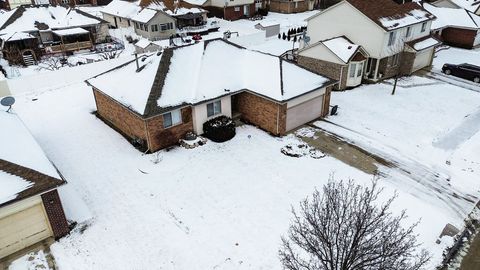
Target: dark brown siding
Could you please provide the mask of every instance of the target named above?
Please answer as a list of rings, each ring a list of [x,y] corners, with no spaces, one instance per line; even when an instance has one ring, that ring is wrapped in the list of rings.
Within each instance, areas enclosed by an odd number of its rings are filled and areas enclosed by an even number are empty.
[[[443,42],[447,44],[452,46],[470,49],[474,46],[473,45],[477,32],[473,30],[462,29],[454,28],[447,28],[442,30],[441,39],[442,37]]]
[[[281,0],[271,0],[270,3],[270,11],[274,12],[283,13],[291,13],[304,12],[308,10],[308,1],[301,1],[297,2]],[[297,7],[295,7],[295,3],[297,3]]]
[[[68,234],[69,232],[68,223],[66,219],[59,195],[56,189],[42,195],[41,195],[44,206],[54,235],[55,239],[58,239]]]

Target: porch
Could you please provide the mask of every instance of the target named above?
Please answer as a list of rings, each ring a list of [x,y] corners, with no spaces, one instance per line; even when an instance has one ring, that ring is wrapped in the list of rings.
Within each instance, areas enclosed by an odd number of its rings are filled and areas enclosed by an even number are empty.
[[[90,36],[90,32],[84,29],[80,28],[72,28],[70,29],[56,30],[51,32],[54,34],[54,39],[53,43],[45,48],[46,52],[51,53],[61,53],[65,52],[76,51],[86,49],[90,49],[94,46]]]

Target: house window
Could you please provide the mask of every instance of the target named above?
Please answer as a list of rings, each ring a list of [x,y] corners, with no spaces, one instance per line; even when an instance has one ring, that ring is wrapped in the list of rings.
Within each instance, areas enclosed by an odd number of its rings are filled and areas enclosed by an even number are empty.
[[[163,114],[163,126],[164,128],[168,128],[179,124],[182,123],[181,110],[179,109],[174,111],[173,111]]]
[[[240,11],[240,7],[235,7],[234,10],[235,12],[239,12]]]
[[[137,29],[141,28],[139,26],[139,23],[135,22],[135,28]]]
[[[396,32],[390,32],[389,36],[388,45],[388,46],[392,46],[395,42],[396,34]]]
[[[356,67],[356,63],[351,63],[353,64],[350,64],[349,76],[350,78],[354,78],[355,77]]]
[[[158,30],[158,25],[154,24],[155,25],[151,25],[151,31],[153,32],[157,32]]]
[[[427,24],[428,23],[424,22],[421,27],[421,32],[425,32]]]
[[[397,66],[399,64],[400,54],[395,54],[397,55],[393,55],[391,58],[391,65],[393,66]]]
[[[361,76],[362,75],[364,63],[362,62],[358,64],[357,73],[357,77]]]
[[[406,36],[407,38],[411,36],[411,27],[407,27],[406,34]]]
[[[119,18],[119,22],[122,22],[122,18],[120,16]]]
[[[207,104],[207,116],[210,117],[221,113],[221,101],[219,100]]]
[[[129,28],[131,25],[131,24],[130,20],[127,20],[128,26]]]
[[[174,25],[171,21],[169,24],[168,22],[169,28],[170,29],[174,29]]]

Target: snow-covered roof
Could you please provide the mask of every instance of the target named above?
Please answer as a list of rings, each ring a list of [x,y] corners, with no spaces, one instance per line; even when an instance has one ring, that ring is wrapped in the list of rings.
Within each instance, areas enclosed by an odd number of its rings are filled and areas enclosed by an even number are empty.
[[[420,51],[437,45],[441,43],[441,42],[431,36],[426,36],[428,37],[421,38],[407,43],[410,47],[417,51]]]
[[[31,195],[36,191],[45,191],[61,184],[64,182],[57,171],[26,127],[16,114],[6,112],[0,108],[0,125],[3,129],[0,133],[0,206],[5,203],[12,200],[17,199],[17,194],[24,191]],[[33,191],[28,189],[36,189]]]
[[[28,33],[20,32],[12,32],[14,33],[10,33],[0,36],[1,39],[5,41],[13,41],[29,39],[32,39],[37,38]]]
[[[151,43],[152,42],[147,39],[143,38],[142,38],[138,40],[134,45],[143,49],[144,49],[150,45]]]
[[[474,12],[478,10],[480,10],[480,0],[450,0],[457,5],[462,7],[472,12]]]
[[[69,28],[80,27],[90,25],[95,25],[100,23],[104,23],[104,21],[100,19],[76,9],[60,6],[43,5],[39,6],[31,5],[33,6],[22,6],[15,8],[8,19],[0,26],[0,34],[19,32],[30,32],[42,30],[47,30]]]
[[[176,16],[180,16],[192,13],[192,14],[205,13],[206,11],[202,9],[198,8],[176,7],[168,7],[162,2],[156,2],[144,7],[140,6],[140,1],[136,1],[132,2],[121,0],[114,0],[108,4],[102,11],[104,13],[120,17],[129,19],[143,23],[147,23],[149,21],[159,12],[164,12],[164,13],[174,17]]]
[[[278,22],[270,21],[264,21],[260,22],[256,25],[259,25],[264,28],[267,28],[268,27],[280,25]]]
[[[426,9],[437,17],[432,24],[432,29],[438,29],[448,27],[455,27],[477,29],[480,27],[480,16],[477,15],[465,9],[446,8],[440,7],[436,7],[432,5],[425,3],[424,8]]]
[[[336,37],[338,38],[334,38],[327,40],[321,42],[336,55],[345,63],[348,63],[350,60],[358,50],[361,46],[354,44],[346,38],[344,37]]]
[[[155,113],[162,112],[177,106],[188,104],[195,104],[243,90],[248,90],[265,97],[281,102],[288,100],[333,83],[330,79],[317,75],[278,57],[246,49],[223,40],[212,40],[197,44],[165,50],[162,56],[152,55],[142,64],[147,66],[139,72],[135,72],[136,66],[134,61],[109,72],[101,74],[89,80],[88,83],[141,115],[150,116],[152,108]],[[154,104],[148,104],[151,96],[158,96]]]
[[[379,26],[388,31],[400,28],[434,19],[434,16],[416,3],[412,2],[402,4],[398,4],[391,0],[345,0],[362,13],[368,17]]]
[[[71,28],[67,29],[59,30],[55,30],[52,32],[59,36],[65,36],[74,35],[83,34],[87,34],[90,32],[86,30],[81,28]]]
[[[208,1],[206,0],[183,0],[183,1],[192,5],[199,6],[205,5],[204,4]]]

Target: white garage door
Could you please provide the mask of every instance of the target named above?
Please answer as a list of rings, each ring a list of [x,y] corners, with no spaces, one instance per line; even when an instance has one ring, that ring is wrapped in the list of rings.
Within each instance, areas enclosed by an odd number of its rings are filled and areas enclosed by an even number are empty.
[[[323,95],[312,99],[295,106],[287,109],[286,130],[288,131],[313,120],[320,117],[322,112],[323,102]]]
[[[434,48],[430,48],[430,49],[425,50],[417,53],[415,58],[412,70],[412,72],[416,71],[430,65],[431,60],[433,53]]]
[[[39,203],[25,209],[2,218],[0,218],[0,259],[17,251],[27,247],[47,238],[52,235],[43,206],[43,204]]]

